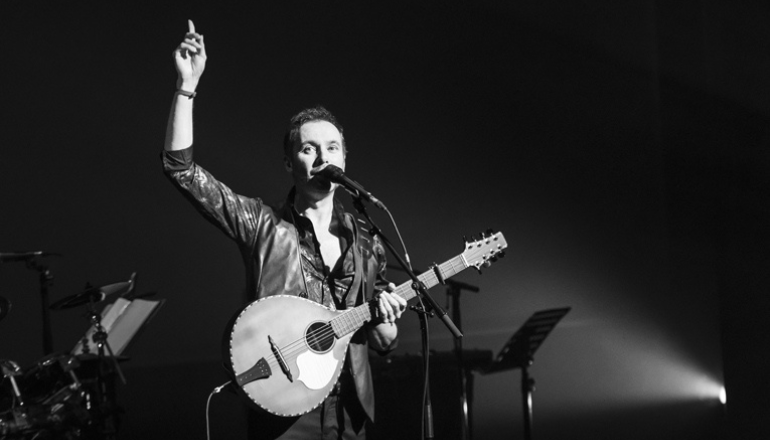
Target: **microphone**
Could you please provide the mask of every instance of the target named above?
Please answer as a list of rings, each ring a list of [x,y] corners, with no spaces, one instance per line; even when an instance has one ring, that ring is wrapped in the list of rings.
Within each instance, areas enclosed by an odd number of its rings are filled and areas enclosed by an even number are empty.
[[[343,171],[339,167],[332,165],[328,165],[317,174],[327,179],[332,182],[338,183],[350,192],[368,201],[383,210],[387,210],[383,203],[369,192],[365,190],[363,186],[345,175]]]

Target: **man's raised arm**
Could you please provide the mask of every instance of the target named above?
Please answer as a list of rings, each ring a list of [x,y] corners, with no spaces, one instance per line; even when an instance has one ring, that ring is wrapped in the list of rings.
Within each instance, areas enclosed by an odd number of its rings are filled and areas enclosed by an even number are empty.
[[[193,142],[193,119],[192,115],[193,101],[198,83],[205,68],[206,58],[206,53],[203,35],[196,33],[193,22],[188,20],[189,29],[182,43],[174,50],[173,55],[178,75],[175,94],[173,100],[168,121],[164,148],[169,151],[185,149],[191,146]]]

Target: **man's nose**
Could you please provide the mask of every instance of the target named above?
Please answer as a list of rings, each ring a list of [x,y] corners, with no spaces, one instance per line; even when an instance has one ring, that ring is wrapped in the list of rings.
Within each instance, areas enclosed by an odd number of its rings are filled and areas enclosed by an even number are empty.
[[[318,166],[324,163],[328,162],[328,155],[323,149],[319,149],[316,159],[314,162],[314,166]]]

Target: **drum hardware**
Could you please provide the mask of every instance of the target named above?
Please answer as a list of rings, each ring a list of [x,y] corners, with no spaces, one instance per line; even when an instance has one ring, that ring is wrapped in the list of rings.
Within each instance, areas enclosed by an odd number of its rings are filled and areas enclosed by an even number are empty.
[[[102,319],[101,314],[96,311],[96,305],[116,295],[128,295],[134,290],[137,272],[133,272],[128,281],[119,282],[98,287],[93,287],[87,284],[85,289],[81,292],[66,297],[56,302],[49,307],[53,310],[64,310],[84,305],[88,306],[86,317],[96,330],[92,336],[93,341],[97,347],[97,354],[100,360],[109,357],[123,384],[126,383],[125,377],[113,352],[107,340],[108,335],[102,324]],[[87,351],[88,344],[83,344]],[[109,356],[105,356],[105,349],[106,351]]]
[[[52,355],[44,358],[29,368],[23,370],[15,362],[8,360],[0,361],[4,377],[10,380],[14,400],[10,408],[0,414],[0,438],[42,438],[41,436],[53,435],[58,438],[54,433],[63,433],[84,428],[91,422],[91,416],[81,404],[86,393],[75,371],[79,366],[78,360],[72,355]]]
[[[84,316],[95,330],[91,336],[96,348],[96,353],[89,353],[89,345],[86,340],[83,345],[84,352],[76,357],[91,367],[91,379],[87,388],[90,392],[83,393],[82,397],[81,408],[85,408],[92,417],[89,428],[93,431],[105,436],[114,435],[117,429],[118,416],[119,408],[115,401],[114,384],[114,373],[118,376],[123,384],[127,384],[118,359],[108,341],[108,334],[102,322],[102,314],[97,311],[97,305],[116,296],[127,296],[133,293],[136,283],[136,272],[127,281],[115,283],[96,288],[88,286],[81,292],[62,299],[50,307],[55,310],[61,310],[86,305],[87,309]]]
[[[21,375],[21,369],[17,363],[13,361],[9,360],[0,360],[0,367],[2,370],[4,378],[7,378],[10,382],[12,386],[12,391],[15,398],[19,403],[19,405],[24,405],[23,399],[17,382],[16,383],[15,376]]]
[[[97,359],[105,359],[105,348],[109,355],[109,358],[112,362],[115,369],[123,384],[127,384],[125,378],[121,369],[117,358],[108,342],[108,335],[102,324],[101,314],[97,313],[95,309],[95,303],[91,301],[87,315],[89,320],[96,330],[92,336],[93,341],[97,347]],[[87,343],[83,345],[84,349],[84,354],[88,354],[87,351],[89,345]]]
[[[29,367],[21,368],[11,360],[0,360],[0,366],[3,372],[3,386],[0,390],[3,395],[3,406],[0,410],[0,438],[24,440],[43,438],[64,439],[105,439],[116,433],[120,409],[115,402],[114,383],[114,371],[106,359],[97,355],[78,355],[60,354],[45,357]]]
[[[121,410],[115,399],[115,377],[126,383],[125,377],[118,362],[128,358],[116,356],[108,341],[108,334],[102,321],[102,314],[97,312],[97,306],[118,295],[130,300],[155,294],[135,294],[136,272],[126,281],[94,287],[87,284],[83,290],[48,305],[48,289],[53,278],[48,268],[38,262],[38,257],[58,254],[41,252],[0,253],[0,262],[25,261],[28,267],[41,271],[41,295],[44,308],[44,346],[46,350],[44,357],[29,367],[22,368],[14,361],[0,359],[0,439],[93,439],[113,438],[116,434]],[[85,305],[86,312],[84,316],[95,330],[84,337],[94,340],[89,354],[89,344],[83,344],[83,354],[56,354],[48,352],[51,341],[48,311],[69,309]],[[12,307],[10,301],[0,295],[0,321]]]

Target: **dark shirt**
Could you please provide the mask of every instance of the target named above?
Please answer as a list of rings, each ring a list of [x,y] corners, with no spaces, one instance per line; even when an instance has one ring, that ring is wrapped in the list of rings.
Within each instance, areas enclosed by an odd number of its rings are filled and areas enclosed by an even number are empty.
[[[330,271],[323,259],[311,220],[299,215],[292,205],[295,222],[299,232],[300,246],[303,268],[305,272],[305,281],[308,289],[307,297],[333,310],[346,308],[345,301],[354,277],[355,270],[353,253],[351,247],[353,241],[352,232],[344,226],[344,221],[340,218],[341,213],[335,209],[330,228],[340,231],[340,238],[341,256]]]

